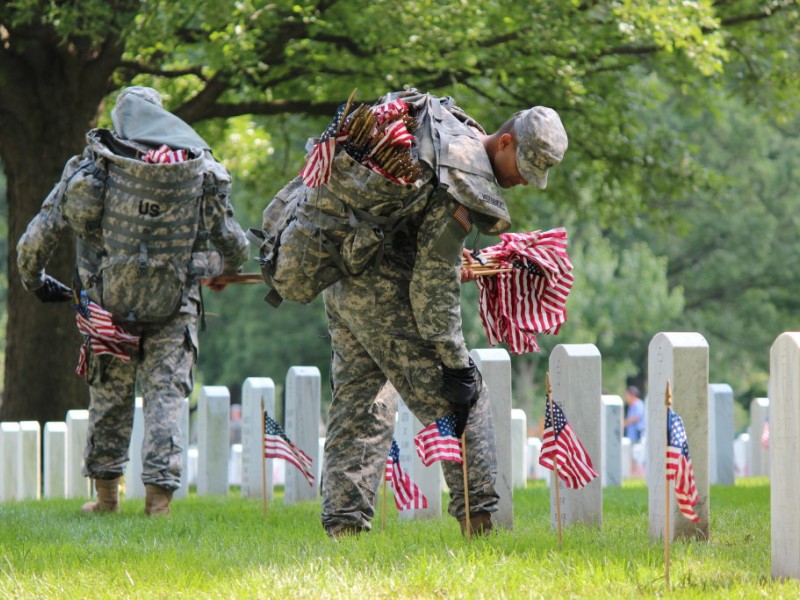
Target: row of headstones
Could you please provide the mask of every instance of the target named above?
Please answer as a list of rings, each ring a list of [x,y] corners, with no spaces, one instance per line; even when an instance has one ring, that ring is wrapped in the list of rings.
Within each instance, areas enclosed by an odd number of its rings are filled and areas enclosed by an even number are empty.
[[[660,333],[653,337],[648,350],[648,421],[647,474],[650,537],[654,539],[683,537],[709,540],[711,468],[718,470],[733,434],[732,402],[724,401],[724,410],[710,410],[709,403],[728,394],[709,394],[708,344],[699,333]],[[773,577],[800,577],[800,514],[795,509],[800,503],[800,461],[798,455],[800,436],[800,333],[783,333],[773,344],[770,356],[771,427],[769,461],[772,478],[771,503]],[[619,402],[602,402],[600,353],[593,344],[566,344],[555,347],[549,360],[553,399],[560,404],[589,454],[606,474],[619,463],[613,452],[617,442],[621,449]],[[496,428],[498,471],[496,488],[499,496],[498,511],[492,520],[499,526],[513,529],[511,403],[511,364],[506,350],[490,349],[470,353],[490,388],[492,413]],[[226,494],[228,490],[229,392],[224,386],[203,387],[198,402],[198,494]],[[261,416],[264,409],[274,415],[274,385],[270,378],[247,378],[242,389],[242,496],[253,497],[272,496],[272,470],[263,466]],[[674,409],[682,416],[690,445],[700,503],[694,508],[700,520],[696,524],[682,518],[673,495],[665,497],[666,411],[663,391],[670,382]],[[292,367],[286,378],[285,428],[287,435],[319,465],[320,377],[315,367]],[[441,515],[441,477],[437,469],[422,468],[414,452],[413,438],[422,426],[401,406],[396,427],[401,464],[430,500],[428,509],[402,512],[404,518]],[[558,481],[562,523],[602,524],[602,477],[580,490],[571,490]],[[284,501],[289,503],[318,497],[317,486],[309,486],[298,470],[287,469]],[[73,425],[86,417],[81,411],[69,411],[65,434],[72,442],[62,454],[75,456],[85,439],[85,428]],[[20,424],[16,443],[0,442],[0,464],[4,464],[2,486],[17,485],[21,475],[4,476],[23,434]],[[76,495],[76,469],[65,466],[67,495]],[[555,486],[551,486],[551,524],[556,525]],[[129,488],[134,488],[136,477],[129,473]],[[668,532],[664,523],[667,510],[670,515]],[[661,423],[665,435],[655,435]],[[45,462],[54,460],[45,450]]]
[[[249,378],[244,385],[246,443],[229,449],[222,442],[228,438],[227,427],[230,399],[228,388],[218,386],[203,387],[199,401],[198,438],[204,451],[191,447],[189,455],[184,449],[184,483],[176,497],[185,496],[189,483],[197,484],[199,494],[226,494],[228,484],[246,482],[245,495],[261,495],[251,489],[252,466],[260,468],[260,425],[261,403],[274,415],[274,385],[270,378]],[[91,493],[90,483],[80,472],[88,415],[87,411],[75,410],[68,413],[66,422],[46,423],[44,434],[44,497],[85,497]],[[0,483],[0,500],[38,498],[41,485],[39,478],[39,422],[0,423],[0,454],[17,457],[17,461],[7,461]],[[734,448],[732,443],[733,421],[733,393],[728,385],[711,383],[709,391],[709,458],[711,483],[734,484]],[[617,486],[630,475],[633,449],[629,440],[621,437],[623,406],[620,396],[602,395],[601,399],[600,432],[602,451],[600,469],[602,486]],[[312,435],[319,430],[319,406],[319,371],[312,367],[293,367],[287,376],[287,430],[291,439]],[[537,462],[542,442],[537,438],[526,438],[527,420],[524,410],[511,409],[508,437],[501,427],[498,431],[511,440],[511,488],[524,487],[528,478],[550,479],[550,472],[540,467]],[[435,469],[425,469],[413,451],[413,434],[423,426],[417,421],[407,424],[411,416],[400,400],[397,437],[401,448],[401,463],[413,465],[409,472],[440,482]],[[126,495],[131,498],[143,497],[140,456],[143,433],[142,400],[137,397],[130,456],[134,457],[126,473]],[[762,465],[749,471],[755,475],[764,473],[767,455],[760,444],[752,444],[750,465]],[[764,422],[768,405],[767,399],[755,399],[751,408],[753,427]],[[188,400],[183,412],[184,439],[189,439]],[[435,506],[412,516],[439,516],[441,507]],[[509,360],[504,351],[498,351],[501,363]],[[321,455],[324,438],[318,441],[317,457]],[[493,359],[484,351],[476,351],[486,361]],[[740,436],[739,443],[747,444],[746,436]],[[313,410],[296,411],[297,405]],[[307,496],[298,490],[298,499]]]

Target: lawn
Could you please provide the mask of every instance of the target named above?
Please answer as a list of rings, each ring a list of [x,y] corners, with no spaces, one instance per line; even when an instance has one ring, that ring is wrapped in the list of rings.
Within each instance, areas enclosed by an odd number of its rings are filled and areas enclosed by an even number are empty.
[[[629,482],[622,488],[606,488],[602,527],[566,526],[561,549],[550,526],[548,489],[539,482],[515,493],[515,530],[496,532],[487,538],[464,541],[455,520],[447,516],[435,521],[398,521],[392,500],[384,529],[379,514],[370,533],[336,542],[328,539],[321,528],[317,501],[285,506],[279,492],[264,517],[262,501],[243,498],[234,489],[228,497],[190,497],[174,502],[171,518],[146,519],[142,500],[123,501],[121,514],[98,516],[80,514],[80,500],[42,500],[0,505],[0,598],[556,598],[631,598],[668,596],[675,598],[800,598],[800,581],[775,582],[770,579],[769,488],[767,479],[748,479],[732,487],[711,487],[711,536],[709,542],[673,542],[671,549],[671,591],[665,589],[663,544],[648,540],[647,490],[641,482]]]

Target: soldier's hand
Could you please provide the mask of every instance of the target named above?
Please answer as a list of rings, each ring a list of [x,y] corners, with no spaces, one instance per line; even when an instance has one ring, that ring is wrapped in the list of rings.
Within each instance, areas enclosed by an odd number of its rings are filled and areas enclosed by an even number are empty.
[[[71,289],[54,278],[48,275],[44,275],[44,280],[43,285],[32,291],[40,301],[45,303],[60,302],[66,302],[72,299]]]
[[[460,439],[466,426],[470,410],[476,403],[480,394],[481,380],[480,373],[471,358],[469,366],[464,368],[450,368],[442,365],[443,380],[442,394],[450,403],[456,418],[456,424],[455,435]]]

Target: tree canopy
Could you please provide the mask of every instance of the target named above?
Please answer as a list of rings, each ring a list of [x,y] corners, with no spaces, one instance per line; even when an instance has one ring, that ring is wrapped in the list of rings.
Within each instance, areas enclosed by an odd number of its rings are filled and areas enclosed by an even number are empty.
[[[276,0],[272,2],[204,0],[85,0],[78,2],[11,0],[0,5],[0,156],[8,181],[9,237],[8,350],[1,418],[63,418],[63,408],[85,405],[85,389],[70,380],[76,336],[64,312],[32,303],[18,282],[13,245],[58,176],[66,158],[81,149],[84,132],[104,119],[118,89],[131,84],[153,85],[163,93],[167,107],[202,131],[237,175],[236,203],[244,220],[258,221],[258,209],[299,168],[304,138],[316,134],[355,87],[363,100],[408,86],[451,96],[491,131],[515,111],[538,103],[558,109],[570,135],[570,151],[541,198],[526,189],[510,194],[516,229],[543,228],[543,221],[591,220],[603,235],[630,241],[648,227],[669,225],[700,197],[717,194],[725,168],[698,154],[703,130],[729,117],[719,100],[729,98],[773,128],[791,128],[798,103],[798,4],[791,0],[704,0],[676,3],[669,0],[563,1],[462,0],[444,3],[434,0]],[[52,263],[53,274],[69,278],[72,255],[67,243]],[[39,361],[42,346],[54,350],[53,368],[42,374]],[[669,266],[669,286],[677,287],[679,256]],[[660,244],[648,238],[641,240],[661,252]],[[687,309],[695,297],[685,292]],[[65,392],[55,402],[52,390]]]

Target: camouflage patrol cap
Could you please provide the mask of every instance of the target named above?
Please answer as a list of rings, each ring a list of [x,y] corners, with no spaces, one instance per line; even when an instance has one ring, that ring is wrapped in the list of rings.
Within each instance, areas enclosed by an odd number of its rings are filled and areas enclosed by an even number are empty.
[[[117,97],[117,102],[118,104],[123,100],[126,95],[131,94],[138,96],[162,108],[163,106],[161,97],[158,91],[150,87],[138,86],[132,86],[123,89]]]
[[[534,184],[541,189],[545,189],[547,183],[548,169],[560,163],[567,149],[568,143],[567,135],[557,112],[549,107],[537,106],[515,114],[514,129],[517,145],[516,154],[518,171],[527,181]]]

